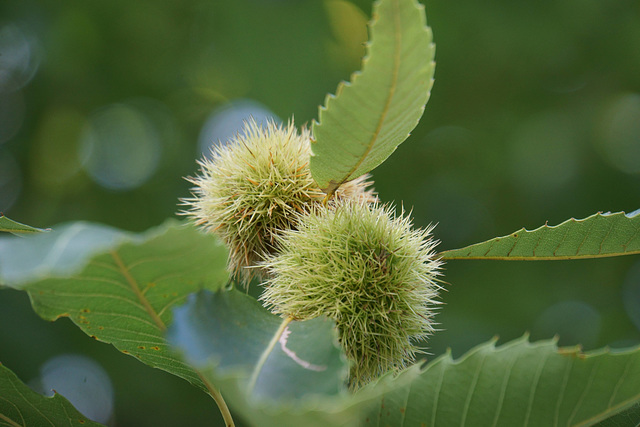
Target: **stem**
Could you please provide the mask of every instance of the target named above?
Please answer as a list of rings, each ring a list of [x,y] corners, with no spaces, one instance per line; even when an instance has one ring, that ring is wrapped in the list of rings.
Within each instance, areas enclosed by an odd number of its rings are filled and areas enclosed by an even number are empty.
[[[329,199],[330,199],[331,195],[331,193],[327,193],[322,202],[323,207],[326,207]]]
[[[279,340],[288,325],[293,319],[292,317],[286,317],[281,324],[276,332],[274,336],[265,350],[262,354],[255,367],[249,382],[248,389],[248,393],[251,394],[256,384],[259,375],[268,357]]]
[[[200,379],[202,380],[210,394],[216,403],[220,411],[225,423],[225,426],[230,427],[236,427],[228,407],[221,394],[200,372],[196,370],[196,372]]]

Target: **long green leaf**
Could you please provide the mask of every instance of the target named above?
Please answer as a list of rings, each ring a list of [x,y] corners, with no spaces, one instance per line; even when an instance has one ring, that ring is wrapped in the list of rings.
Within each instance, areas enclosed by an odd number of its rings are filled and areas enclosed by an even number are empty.
[[[75,409],[71,403],[61,395],[56,393],[51,397],[44,396],[32,390],[24,384],[20,380],[12,371],[0,363],[0,425],[20,427],[25,426],[53,426],[58,427],[69,426],[98,427],[103,425],[90,420]]]
[[[423,6],[415,0],[382,0],[375,3],[373,10],[373,20],[370,26],[370,40],[362,71],[353,75],[350,83],[340,83],[335,96],[327,96],[324,107],[319,109],[319,122],[313,122],[312,156],[310,160],[310,169],[315,180],[324,191],[331,194],[343,183],[354,179],[370,171],[386,160],[415,127],[423,113],[433,83],[435,47],[432,42],[431,30],[427,27]]]
[[[163,333],[172,320],[171,308],[180,303],[191,293],[201,289],[218,289],[228,281],[228,274],[225,269],[227,252],[223,245],[212,236],[202,234],[192,228],[174,224],[154,230],[141,242],[128,242],[93,258],[81,272],[65,278],[49,278],[22,287],[28,292],[35,310],[43,319],[54,320],[67,316],[88,335],[100,341],[112,344],[122,352],[130,355],[151,366],[159,368],[181,377],[207,391],[206,385],[195,372],[170,350]]]
[[[52,232],[19,237],[7,235],[0,237],[0,284],[18,289],[24,284],[50,276],[65,277],[77,272],[84,267],[90,258],[99,253],[107,251],[126,241],[135,241],[141,237],[105,225],[80,221],[57,225]]]
[[[8,218],[4,214],[0,213],[0,232],[7,232],[15,234],[29,234],[50,231],[50,229],[43,229],[37,228],[17,222]]]
[[[497,348],[494,341],[479,346],[455,362],[448,353],[426,365],[423,372],[409,385],[385,394],[378,406],[367,415],[370,425],[415,426],[583,426],[592,425],[621,413],[636,414],[628,410],[640,403],[640,349],[614,352],[604,350],[584,355],[578,348],[557,348],[555,340],[531,343],[524,337]]]
[[[559,260],[607,257],[640,253],[640,215],[637,211],[631,214],[624,213],[604,214],[599,213],[582,220],[570,219],[557,226],[545,225],[532,231],[522,229],[509,235],[500,237],[459,249],[444,251],[439,255],[444,259],[540,260]]]
[[[168,332],[168,341],[179,348],[187,360],[209,379],[221,388],[227,402],[252,424],[262,426],[355,426],[367,404],[374,403],[379,390],[355,396],[346,393],[347,363],[343,353],[338,347],[334,322],[324,318],[289,323],[267,311],[255,299],[236,290],[215,292],[202,292],[190,298],[187,304],[174,310],[174,322]]]

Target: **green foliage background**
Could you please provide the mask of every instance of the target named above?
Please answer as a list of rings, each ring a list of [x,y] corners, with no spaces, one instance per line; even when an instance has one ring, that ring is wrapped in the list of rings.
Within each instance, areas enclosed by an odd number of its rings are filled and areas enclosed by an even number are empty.
[[[258,101],[285,120],[294,114],[297,124],[310,123],[327,93],[360,66],[370,1],[305,0],[167,1],[56,2],[23,0],[0,3],[0,30],[14,24],[37,39],[33,50],[42,60],[32,80],[19,91],[3,94],[2,107],[24,111],[22,123],[13,136],[0,144],[0,211],[23,223],[45,228],[69,220],[93,220],[137,232],[159,224],[178,210],[177,199],[188,195],[189,184],[180,177],[195,173],[198,133],[211,111],[238,97]],[[640,161],[640,8],[635,1],[491,2],[460,2],[428,1],[425,8],[437,47],[435,84],[423,119],[407,141],[373,174],[380,197],[412,209],[417,226],[437,222],[436,235],[443,251],[519,230],[586,217],[598,211],[633,211],[640,207]],[[636,256],[611,259],[557,262],[450,261],[446,266],[447,291],[442,298],[446,304],[437,319],[443,330],[428,342],[433,358],[451,347],[454,357],[497,334],[502,342],[519,337],[527,330],[534,341],[560,334],[560,345],[584,344],[586,349],[640,343],[640,318],[628,314],[640,312],[640,296],[624,289],[640,289],[640,264]],[[105,367],[115,384],[117,425],[201,425],[220,416],[210,398],[180,379],[141,364],[109,346],[92,341],[66,319],[49,324],[32,313],[26,294],[0,290],[0,361],[26,382],[37,375],[39,366],[51,356],[71,351],[90,355]],[[98,110],[118,102],[143,110],[155,129],[162,148],[156,169],[142,185],[125,191],[108,190],[92,180],[77,160],[84,125]],[[626,155],[615,154],[627,142]]]

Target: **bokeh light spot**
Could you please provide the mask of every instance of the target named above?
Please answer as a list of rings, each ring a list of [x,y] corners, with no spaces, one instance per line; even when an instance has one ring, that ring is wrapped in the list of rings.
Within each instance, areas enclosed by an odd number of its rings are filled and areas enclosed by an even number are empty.
[[[5,94],[9,92],[13,92],[22,88],[33,78],[40,64],[40,52],[39,45],[34,36],[14,24],[10,24],[0,27],[0,94]]]
[[[199,146],[200,154],[205,156],[209,155],[212,146],[220,144],[224,144],[233,137],[243,130],[245,122],[252,118],[259,124],[266,124],[270,119],[280,124],[281,120],[272,111],[262,104],[256,101],[248,99],[236,99],[213,110],[205,122],[201,130],[199,137]]]
[[[367,17],[360,9],[351,2],[340,0],[325,0],[324,5],[333,37],[326,41],[326,48],[330,62],[335,67],[340,68],[344,68],[350,71],[360,69],[362,58],[365,54],[365,44],[367,40]]]
[[[62,395],[67,399],[83,414],[92,420],[104,424],[109,422],[113,416],[114,393],[110,378],[104,369],[96,362],[88,357],[72,354],[67,354],[54,357],[45,362],[41,368],[41,375],[38,382],[33,387],[38,391],[49,396],[53,396],[53,390]]]
[[[113,104],[98,111],[91,116],[81,136],[80,158],[84,167],[94,181],[106,188],[117,190],[128,190],[138,187],[148,180],[155,171],[158,165],[162,149],[158,133],[154,126],[140,110],[125,104]]]
[[[32,157],[33,167],[31,168],[32,178],[40,187],[44,188],[50,193],[64,193],[72,191],[78,187],[82,188],[82,184],[72,182],[79,174],[81,167],[77,154],[79,138],[81,132],[86,123],[85,118],[79,113],[73,110],[61,108],[51,110],[46,113],[39,124],[32,151]]]
[[[24,120],[25,108],[24,98],[21,91],[5,92],[0,91],[0,144],[9,140],[18,132]]]
[[[533,336],[546,339],[558,335],[559,337],[559,344],[564,346],[580,344],[586,348],[592,348],[597,345],[602,323],[601,315],[590,305],[581,301],[564,301],[555,304],[549,307],[537,318],[531,331]]]

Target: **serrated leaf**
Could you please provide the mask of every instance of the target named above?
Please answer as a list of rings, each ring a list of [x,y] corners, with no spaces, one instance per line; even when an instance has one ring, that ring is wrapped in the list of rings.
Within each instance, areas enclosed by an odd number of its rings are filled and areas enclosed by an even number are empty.
[[[85,222],[73,222],[56,226],[52,232],[32,235],[22,238],[14,236],[0,236],[0,284],[8,286],[18,288],[23,284],[51,276],[68,276],[80,270],[93,255],[106,251],[126,241],[133,241],[141,237],[105,225]]]
[[[420,376],[408,386],[386,393],[378,406],[368,414],[369,425],[489,426],[586,426],[610,418],[631,408],[640,401],[640,348],[620,352],[602,351],[584,354],[577,348],[558,348],[555,340],[529,343],[526,337],[495,348],[495,340],[477,347],[455,362],[448,353],[427,364]]]
[[[39,233],[43,232],[50,231],[50,229],[45,229],[37,228],[17,222],[8,218],[4,214],[0,213],[0,232],[8,232],[14,234],[26,234]]]
[[[416,126],[423,113],[433,83],[435,47],[432,42],[431,30],[427,27],[423,6],[414,0],[381,0],[374,4],[372,22],[370,26],[370,40],[362,71],[353,75],[350,83],[341,83],[334,96],[328,96],[319,111],[319,121],[313,123],[312,155],[310,161],[311,172],[318,185],[330,195],[343,183],[357,178],[369,172],[388,158]]]
[[[557,260],[607,257],[640,253],[640,215],[620,212],[612,214],[596,214],[581,220],[570,219],[557,226],[543,226],[531,231],[523,229],[506,236],[496,238],[459,249],[445,251],[439,254],[444,259],[544,260]]]
[[[270,313],[255,299],[236,290],[213,292],[201,292],[191,297],[186,305],[175,309],[174,322],[168,332],[168,341],[179,348],[187,360],[206,377],[220,387],[228,403],[255,426],[300,426],[355,425],[364,407],[373,401],[371,393],[355,397],[346,392],[348,366],[343,353],[337,345],[337,337],[333,321],[323,318],[304,321],[290,321],[283,330],[283,319]]]
[[[7,426],[69,426],[98,427],[103,425],[92,421],[75,409],[71,403],[61,395],[56,393],[51,397],[44,396],[32,390],[27,386],[8,368],[0,363],[0,425]]]
[[[170,350],[163,333],[172,320],[171,308],[183,302],[187,295],[201,289],[218,289],[228,281],[228,273],[225,269],[227,250],[214,236],[201,234],[193,228],[171,223],[145,234],[145,239],[139,242],[127,242],[93,258],[81,272],[65,278],[48,278],[22,287],[28,292],[35,311],[46,320],[55,320],[61,317],[68,317],[87,334],[100,341],[112,344],[122,352],[128,354],[153,367],[159,368],[183,378],[205,390],[206,386],[195,372]]]

